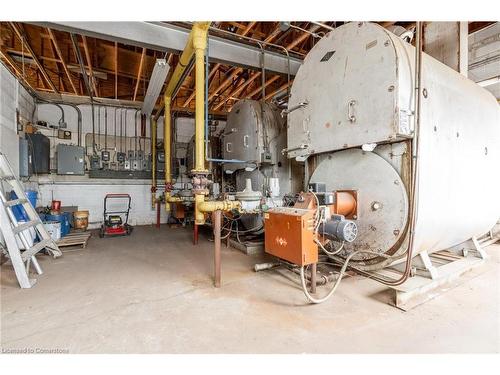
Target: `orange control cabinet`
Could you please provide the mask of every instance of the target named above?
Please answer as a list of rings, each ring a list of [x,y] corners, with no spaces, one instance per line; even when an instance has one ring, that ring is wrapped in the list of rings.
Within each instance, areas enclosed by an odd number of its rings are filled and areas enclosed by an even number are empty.
[[[265,251],[268,253],[293,263],[301,266],[316,263],[318,260],[318,247],[314,240],[316,236],[314,229],[315,210],[290,207],[280,207],[271,209],[264,214],[265,224]]]

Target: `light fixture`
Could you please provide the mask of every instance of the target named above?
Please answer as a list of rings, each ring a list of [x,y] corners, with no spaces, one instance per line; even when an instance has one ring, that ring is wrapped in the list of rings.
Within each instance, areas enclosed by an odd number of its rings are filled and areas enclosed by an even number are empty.
[[[143,103],[141,111],[143,115],[144,114],[148,116],[151,115],[157,100],[167,76],[170,68],[165,59],[157,59],[155,64]]]

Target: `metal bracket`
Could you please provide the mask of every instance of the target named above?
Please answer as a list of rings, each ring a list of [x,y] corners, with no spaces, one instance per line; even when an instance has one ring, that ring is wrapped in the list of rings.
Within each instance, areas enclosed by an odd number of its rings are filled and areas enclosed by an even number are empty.
[[[357,122],[356,121],[356,117],[354,114],[354,105],[358,104],[357,103],[356,100],[350,100],[348,103],[348,118],[351,123]]]
[[[289,114],[290,113],[300,108],[304,108],[305,107],[309,104],[306,100],[305,102],[301,102],[294,106],[288,109],[285,109],[281,111],[281,116],[282,118]]]
[[[483,259],[487,259],[488,257],[487,253],[484,251],[479,242],[476,236],[473,236],[471,240],[473,244],[475,249],[472,251],[476,251],[478,255],[479,258]]]

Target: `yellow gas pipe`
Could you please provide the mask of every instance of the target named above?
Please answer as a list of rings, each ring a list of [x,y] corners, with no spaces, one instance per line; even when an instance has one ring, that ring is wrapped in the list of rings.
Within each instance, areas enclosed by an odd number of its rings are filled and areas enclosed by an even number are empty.
[[[157,126],[157,120],[151,117],[151,134],[152,156],[152,175],[151,204],[153,209],[155,208],[156,200],[156,189],[157,185],[156,174],[156,163],[157,153],[156,148]]]
[[[195,56],[195,169],[191,172],[196,176],[204,178],[209,173],[205,166],[205,154],[204,139],[205,135],[204,116],[205,84],[204,59],[207,42],[208,30],[210,22],[195,22],[190,34],[184,50],[168,84],[164,96],[164,140],[165,162],[165,185],[168,189],[172,183],[171,168],[171,101],[172,95],[192,57]],[[237,201],[205,201],[205,196],[207,193],[205,183],[202,183],[200,188],[195,190],[195,223],[202,226],[205,222],[205,212],[212,212],[218,210],[222,210],[226,211],[234,209],[240,208],[241,204]],[[170,203],[181,202],[181,198],[171,196],[169,191],[165,191],[165,210],[170,211]]]
[[[168,201],[170,197],[170,187],[172,182],[171,167],[171,110],[170,112],[171,104],[171,97],[165,96],[165,100],[164,107],[165,105],[164,116],[164,160],[165,158],[164,167],[165,189],[165,207],[166,211],[170,211],[170,205]]]
[[[199,23],[195,23],[186,43],[184,50],[181,55],[178,63],[165,90],[164,97],[164,136],[165,172],[165,185],[166,189],[165,194],[165,210],[170,212],[170,205],[172,198],[169,190],[172,182],[171,167],[171,103],[172,97],[186,69],[194,54],[193,43],[193,36],[195,32],[199,27]],[[206,29],[208,29],[208,23],[206,23]]]
[[[192,31],[193,35],[193,45],[195,52],[195,168],[192,172],[194,176],[193,181],[199,181],[201,185],[194,187],[195,197],[195,225],[203,225],[205,222],[205,213],[220,210],[227,211],[241,207],[241,203],[237,201],[205,201],[205,195],[209,192],[206,188],[206,177],[209,172],[205,166],[205,147],[204,143],[205,135],[205,102],[204,104],[205,96],[205,52],[207,44],[208,28],[209,22],[195,24]]]

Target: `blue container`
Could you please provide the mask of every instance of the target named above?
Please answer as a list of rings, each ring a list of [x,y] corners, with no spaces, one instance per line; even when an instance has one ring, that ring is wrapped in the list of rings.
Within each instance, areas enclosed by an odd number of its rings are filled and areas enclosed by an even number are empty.
[[[12,211],[17,221],[28,221],[29,219],[27,214],[21,204],[12,207]],[[36,207],[37,196],[38,192],[36,191],[30,190],[26,190],[25,193],[28,199],[34,208]],[[10,195],[10,199],[13,200],[18,198],[15,192],[11,190]]]
[[[60,222],[61,224],[61,237],[63,237],[69,233],[70,229],[70,227],[68,217],[66,214],[59,214],[55,215],[46,215],[45,218],[46,221],[53,221]]]
[[[70,228],[73,227],[73,216],[72,212],[62,212],[62,214],[66,217],[66,221],[68,222]]]
[[[28,199],[34,208],[36,208],[36,204],[37,200],[38,192],[33,190],[26,190],[25,193]]]

